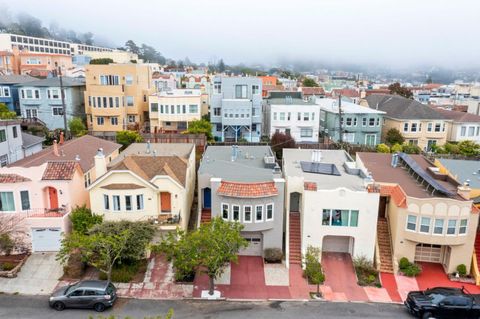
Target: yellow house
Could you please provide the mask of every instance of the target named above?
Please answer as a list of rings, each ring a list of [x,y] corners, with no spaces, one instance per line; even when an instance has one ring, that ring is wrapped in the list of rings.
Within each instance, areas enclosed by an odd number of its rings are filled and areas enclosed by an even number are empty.
[[[103,216],[105,220],[111,220],[150,221],[165,230],[171,230],[177,227],[187,230],[195,186],[195,147],[191,144],[184,144],[136,143],[131,145],[116,159],[107,166],[104,154],[100,151],[95,157],[96,176],[101,176],[88,188],[92,212]]]
[[[87,115],[87,123],[89,131],[95,136],[107,136],[116,137],[116,132],[129,129],[132,130],[144,130],[148,128],[148,95],[155,90],[152,88],[151,77],[152,70],[149,65],[135,64],[129,64],[89,65],[86,68],[86,89],[84,93],[85,99],[85,111]]]
[[[202,94],[200,90],[196,89],[176,89],[174,90],[167,90],[156,93],[149,96],[149,101],[150,111],[149,115],[150,119],[150,128],[151,132],[172,132],[176,133],[184,131],[188,128],[188,123],[194,120],[199,120],[202,115]]]
[[[437,158],[434,163],[441,173],[446,174],[455,180],[460,184],[467,183],[471,190],[469,194],[469,198],[473,200],[476,205],[480,204],[480,162],[476,160],[465,160],[447,159]]]
[[[365,168],[373,179],[370,189],[375,192],[380,192],[380,202],[378,214],[377,239],[377,264],[385,264],[390,266],[392,271],[398,271],[400,258],[405,257],[414,262],[426,262],[440,264],[446,273],[454,273],[458,264],[464,264],[470,273],[478,223],[478,210],[472,205],[472,201],[468,197],[469,188],[461,185],[432,169],[433,164],[420,155],[367,153],[359,152],[357,156],[357,166]]]
[[[366,97],[360,104],[375,109],[386,112],[382,129],[382,137],[385,138],[386,134],[390,129],[394,128],[400,131],[407,143],[417,145],[424,151],[430,151],[433,145],[444,145],[447,141],[448,133],[453,122],[447,119],[441,114],[428,106],[413,100],[396,95],[377,94],[373,94]]]

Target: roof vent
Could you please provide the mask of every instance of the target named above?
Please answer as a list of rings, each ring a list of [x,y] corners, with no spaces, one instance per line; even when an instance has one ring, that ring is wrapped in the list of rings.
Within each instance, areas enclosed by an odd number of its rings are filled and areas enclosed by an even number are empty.
[[[267,168],[274,169],[277,164],[274,156],[265,156],[264,159],[264,167]]]
[[[75,157],[75,161],[80,161],[80,155],[77,154]]]
[[[311,162],[317,163],[321,162],[322,158],[322,154],[320,150],[312,150],[311,158]]]
[[[237,160],[238,150],[238,146],[236,145],[232,145],[232,149],[231,160],[233,162]]]
[[[146,153],[149,154],[150,154],[151,148],[151,144],[149,140],[147,142],[147,146]]]
[[[391,166],[394,168],[396,168],[398,164],[398,153],[394,153],[393,155],[392,153]]]

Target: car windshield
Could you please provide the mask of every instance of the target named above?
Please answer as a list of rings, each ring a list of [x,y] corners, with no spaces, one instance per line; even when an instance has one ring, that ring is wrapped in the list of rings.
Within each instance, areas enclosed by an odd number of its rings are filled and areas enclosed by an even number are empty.
[[[107,294],[112,295],[114,293],[115,289],[116,288],[112,285],[114,284],[109,283],[109,284],[106,290]]]
[[[78,282],[69,286],[68,287],[65,292],[65,294],[67,294],[73,291],[80,286],[80,283]]]
[[[435,293],[430,293],[428,295],[430,299],[433,304],[439,304],[446,296],[441,294]]]

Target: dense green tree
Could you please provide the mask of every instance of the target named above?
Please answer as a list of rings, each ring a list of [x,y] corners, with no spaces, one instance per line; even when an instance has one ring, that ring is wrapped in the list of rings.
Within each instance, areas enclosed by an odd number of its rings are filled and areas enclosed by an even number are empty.
[[[402,96],[406,98],[413,99],[413,94],[411,90],[403,86],[398,82],[397,82],[388,86],[388,88],[390,92],[390,94],[394,94]]]
[[[271,147],[274,152],[275,153],[277,158],[279,159],[283,158],[283,149],[286,148],[294,148],[296,147],[296,143],[295,139],[291,136],[284,133],[279,132],[275,132],[272,136],[270,140]]]
[[[465,140],[458,143],[458,149],[459,153],[465,156],[475,156],[480,154],[480,145],[472,141],[468,140]]]
[[[135,143],[139,143],[143,142],[143,138],[138,132],[126,130],[127,131],[121,131],[117,132],[116,139],[117,143],[121,144],[122,146],[122,150],[128,147],[130,144]]]
[[[317,82],[313,79],[309,78],[304,78],[302,82],[302,85],[305,87],[317,87],[319,86]]]
[[[405,140],[403,136],[399,130],[395,128],[392,128],[388,130],[385,137],[385,140],[388,145],[403,144]]]
[[[0,103],[0,119],[15,119],[17,116],[16,112],[14,112],[9,110],[6,104],[2,103]]]
[[[221,217],[216,217],[207,223],[201,224],[197,230],[188,232],[178,229],[174,232],[168,234],[156,249],[167,254],[168,258],[173,260],[173,265],[176,271],[185,274],[190,273],[193,271],[206,274],[209,278],[209,294],[213,296],[214,290],[214,281],[223,273],[225,268],[229,263],[238,261],[238,252],[243,248],[248,246],[247,241],[241,236],[241,232],[243,225],[237,222],[232,222],[224,221]]]
[[[193,121],[188,124],[188,128],[186,132],[189,134],[205,134],[206,137],[208,141],[212,141],[213,140],[212,129],[212,124],[207,120],[203,118],[202,119]]]
[[[131,52],[135,54],[140,54],[140,49],[133,40],[128,40],[125,44],[125,49],[126,47],[127,51]]]
[[[418,145],[408,143],[404,143],[402,146],[402,150],[404,153],[411,154],[420,154],[422,150],[421,149]]]
[[[217,65],[217,68],[218,72],[222,73],[225,72],[226,68],[226,66],[223,60],[224,59],[220,59]]]
[[[79,137],[84,135],[87,134],[87,130],[86,126],[81,118],[75,117],[71,119],[70,119],[68,123],[69,130],[71,135],[74,137]]]
[[[107,65],[113,63],[114,63],[113,59],[109,58],[96,58],[98,59],[94,59],[90,60],[90,64],[95,65]]]
[[[383,144],[378,144],[376,147],[376,151],[379,153],[390,153],[390,147],[388,145],[381,143]]]
[[[104,218],[100,215],[96,215],[92,214],[91,210],[84,205],[84,206],[77,207],[73,209],[69,217],[72,223],[72,230],[75,232],[86,235],[88,232],[94,225],[101,224]]]

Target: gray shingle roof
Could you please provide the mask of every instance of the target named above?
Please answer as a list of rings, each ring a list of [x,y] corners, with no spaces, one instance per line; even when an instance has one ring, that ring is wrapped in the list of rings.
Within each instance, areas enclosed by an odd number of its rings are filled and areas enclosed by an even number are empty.
[[[55,78],[50,78],[28,82],[25,82],[21,84],[17,84],[17,86],[21,86],[42,87],[59,87],[60,85],[60,81],[58,77],[53,77]],[[85,79],[77,78],[75,78],[63,77],[63,85],[64,87],[68,87],[85,86]]]
[[[386,117],[409,120],[420,120],[424,119],[429,120],[443,120],[446,118],[441,114],[428,106],[414,100],[409,99],[396,95],[373,94],[365,98],[370,108],[386,112]]]
[[[0,75],[0,84],[17,84],[21,83],[30,82],[37,80],[37,79],[28,75]]]
[[[44,139],[46,138],[37,136],[22,132],[23,148],[27,148],[34,145],[41,143],[46,140]]]

